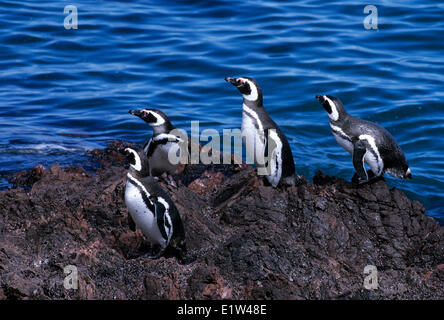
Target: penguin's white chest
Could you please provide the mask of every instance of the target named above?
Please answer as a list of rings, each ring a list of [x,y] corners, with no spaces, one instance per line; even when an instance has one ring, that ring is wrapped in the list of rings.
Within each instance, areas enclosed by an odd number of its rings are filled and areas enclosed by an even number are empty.
[[[241,130],[242,136],[245,146],[248,160],[256,164],[264,164],[264,158],[263,160],[265,143],[264,142],[264,133],[261,122],[257,116],[250,110],[245,110],[246,107],[244,105],[244,110],[242,116],[242,125]]]
[[[158,173],[162,172],[166,172],[172,175],[176,170],[179,164],[172,164],[169,158],[169,153],[172,148],[173,150],[173,145],[178,144],[175,142],[167,142],[166,144],[158,145],[153,153],[149,159],[149,166],[151,171],[157,171]],[[181,155],[176,155],[177,159]],[[174,148],[175,151],[178,148]],[[180,151],[180,147],[178,150]]]
[[[147,205],[144,202],[142,195],[141,190],[131,182],[127,181],[125,191],[125,202],[129,212],[135,223],[142,231],[145,236],[153,243],[159,244],[163,247],[166,246],[166,241],[162,236],[159,230],[155,217],[154,212],[151,212]]]
[[[333,136],[334,136],[337,143],[350,153],[353,154],[353,150],[354,148],[350,137],[348,137],[346,133],[342,131],[343,130],[339,127],[332,124],[330,124],[332,131]]]
[[[333,137],[334,135],[335,139],[340,146],[341,146],[347,151],[352,154],[353,154],[353,144],[348,140],[344,138],[340,135],[334,132],[333,133]]]

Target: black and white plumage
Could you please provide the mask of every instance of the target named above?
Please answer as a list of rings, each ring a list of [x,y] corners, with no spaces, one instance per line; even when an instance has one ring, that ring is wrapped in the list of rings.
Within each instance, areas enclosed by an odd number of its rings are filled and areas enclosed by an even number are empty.
[[[177,209],[170,197],[160,186],[155,178],[148,176],[148,168],[146,167],[145,154],[142,150],[138,152],[130,148],[126,148],[125,151],[130,164],[130,168],[127,174],[125,193],[125,203],[135,225],[141,229],[143,233],[153,245],[157,245],[161,248],[157,253],[148,257],[155,258],[160,256],[170,244],[181,251],[185,250],[185,234],[183,225]]]
[[[331,129],[334,136],[339,145],[352,154],[354,167],[358,176],[358,183],[364,183],[369,181],[386,173],[398,178],[411,179],[412,176],[407,161],[403,152],[389,132],[378,124],[363,120],[350,115],[346,111],[342,103],[339,99],[329,95],[315,96],[328,113]],[[368,164],[374,176],[370,178],[365,168],[364,163]]]
[[[170,161],[169,152],[175,152],[178,159],[181,151],[180,145],[181,139],[177,136],[170,133],[176,128],[162,111],[155,109],[144,109],[140,110],[130,110],[129,113],[137,116],[143,120],[151,126],[153,130],[153,136],[144,144],[143,148],[149,167],[149,175],[154,176],[160,176],[165,172],[169,174],[174,174],[179,165],[179,162],[175,163]]]
[[[225,80],[236,87],[243,96],[242,128],[241,128],[243,140],[248,154],[250,158],[256,165],[258,169],[258,174],[264,175],[269,183],[275,188],[279,183],[288,184],[294,184],[296,180],[295,173],[295,167],[291,149],[286,137],[278,126],[271,118],[263,106],[263,98],[261,89],[258,84],[253,78],[247,77],[234,78],[226,77]]]

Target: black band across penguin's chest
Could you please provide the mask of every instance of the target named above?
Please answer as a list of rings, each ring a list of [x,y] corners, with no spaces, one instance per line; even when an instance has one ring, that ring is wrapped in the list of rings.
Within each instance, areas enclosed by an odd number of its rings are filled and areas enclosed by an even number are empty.
[[[341,130],[336,128],[332,126],[331,125],[331,129],[333,133],[337,135],[341,138],[350,142],[353,143],[354,139],[352,139],[353,138],[349,136]],[[356,141],[358,139],[356,138],[355,138]]]
[[[256,117],[249,111],[244,108],[243,111],[244,115],[249,118],[253,125],[256,130],[260,130],[260,124],[258,123],[257,116]]]

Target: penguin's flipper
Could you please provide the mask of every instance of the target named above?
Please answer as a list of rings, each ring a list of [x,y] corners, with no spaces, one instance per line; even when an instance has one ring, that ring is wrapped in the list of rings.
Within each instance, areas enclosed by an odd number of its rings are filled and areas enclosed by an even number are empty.
[[[157,147],[157,146],[166,144],[169,142],[175,142],[177,143],[181,141],[176,136],[168,134],[167,137],[161,137],[157,136],[151,139],[149,143],[144,150],[147,156],[148,157],[152,156],[152,155]]]
[[[264,163],[264,167],[267,173],[266,178],[272,187],[276,188],[280,182],[281,178],[278,168],[278,160],[281,156],[281,149],[278,149],[278,143],[279,142],[275,141],[276,137],[270,133],[275,129],[265,129],[264,132]]]
[[[157,259],[161,256],[162,256],[166,249],[167,248],[163,248],[161,246],[157,252],[154,252],[151,250],[148,252],[144,254],[142,254],[138,257],[145,258],[153,259]]]
[[[168,236],[165,230],[165,213],[166,209],[164,205],[157,201],[154,202],[155,208],[155,213],[159,230],[162,236],[165,240],[168,240]]]
[[[136,231],[136,225],[133,219],[132,218],[131,214],[128,213],[127,220],[129,227],[131,231]]]
[[[145,154],[147,154],[147,153],[149,146],[149,145],[151,141],[151,139],[150,139],[148,140],[144,143],[144,144],[142,148]]]
[[[359,178],[359,183],[367,182],[368,180],[368,176],[364,166],[364,157],[366,153],[367,152],[366,147],[362,141],[358,140],[353,143],[353,164]]]
[[[144,151],[147,156],[147,157],[151,157],[154,152],[154,151],[156,147],[156,143],[153,141],[152,137],[149,141],[149,143],[144,147]]]
[[[274,129],[265,129],[264,132],[264,147],[263,151],[264,159],[264,165],[268,170],[268,166],[272,164],[276,166],[276,159],[277,153],[276,155],[277,149],[276,151],[277,144],[273,137],[271,136],[270,131]]]

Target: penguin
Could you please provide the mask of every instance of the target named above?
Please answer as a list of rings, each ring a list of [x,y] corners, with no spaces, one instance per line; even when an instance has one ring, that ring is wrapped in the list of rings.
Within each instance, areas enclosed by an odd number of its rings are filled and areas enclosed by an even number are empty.
[[[157,246],[161,248],[155,253],[151,252],[143,256],[150,258],[158,258],[163,254],[169,245],[177,249],[182,253],[186,251],[185,240],[185,233],[181,218],[175,205],[167,193],[163,190],[154,177],[148,176],[149,170],[144,152],[135,150],[130,148],[124,150],[130,165],[126,179],[125,194],[124,199],[130,215],[136,226],[140,228],[147,239],[151,242],[152,246]]]
[[[155,109],[143,109],[141,110],[129,110],[130,114],[137,116],[143,120],[151,126],[153,130],[153,136],[144,144],[143,149],[147,159],[150,172],[149,175],[159,177],[165,172],[169,175],[175,173],[180,163],[171,163],[168,155],[170,151],[177,150],[176,156],[180,156],[181,148],[180,144],[183,140],[170,132],[176,128],[162,111]]]
[[[357,179],[353,178],[358,184],[363,184],[379,177],[386,173],[395,177],[405,179],[411,179],[412,175],[405,156],[403,152],[389,132],[378,124],[349,115],[346,111],[342,103],[338,98],[328,95],[317,95],[316,98],[322,105],[328,114],[331,130],[338,144],[347,151],[352,154],[353,165],[356,171]],[[367,172],[363,163],[368,164],[372,171]]]
[[[276,123],[271,118],[263,106],[263,98],[261,89],[256,80],[250,77],[242,77],[236,78],[226,77],[224,80],[236,87],[243,96],[242,124],[241,129],[243,141],[245,145],[247,153],[259,170],[264,174],[267,181],[274,187],[281,185],[291,185],[296,183],[295,168],[294,162],[290,146],[286,137]]]

